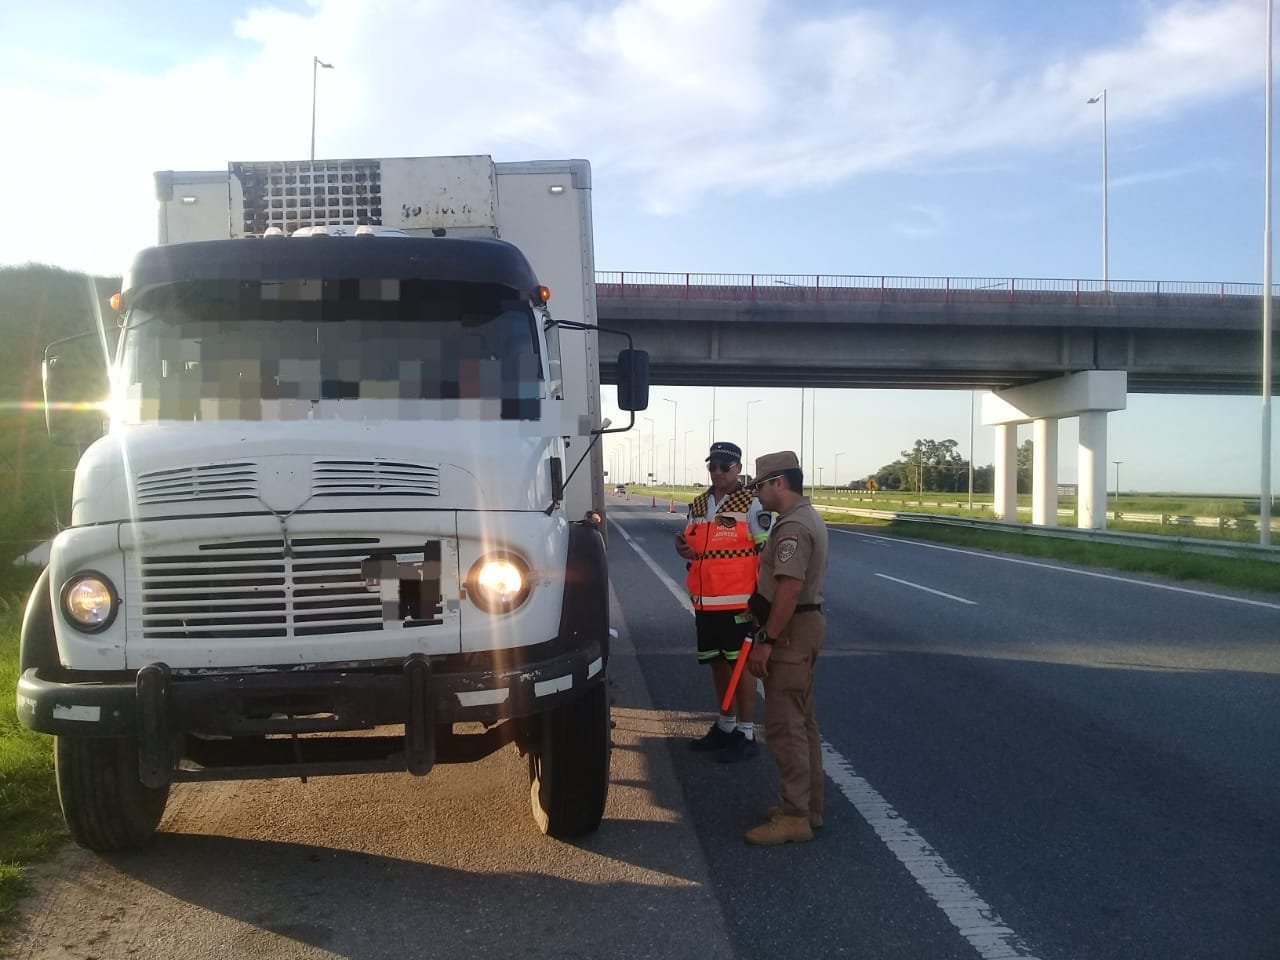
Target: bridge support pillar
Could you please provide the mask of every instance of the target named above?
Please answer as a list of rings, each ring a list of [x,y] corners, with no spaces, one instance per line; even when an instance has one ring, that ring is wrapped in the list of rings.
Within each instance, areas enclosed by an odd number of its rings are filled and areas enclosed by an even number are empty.
[[[1057,526],[1058,480],[1058,418],[1041,418],[1034,421],[1033,454],[1033,469],[1032,522],[1038,525]]]
[[[996,426],[996,513],[1006,519],[1016,519],[1016,513],[1000,513],[1008,508],[1009,488],[1016,490],[1016,451],[1012,446],[1017,424],[1031,422],[1035,423],[1032,523],[1057,525],[1057,461],[1058,419],[1080,417],[1077,525],[1082,528],[1105,529],[1106,477],[1106,413],[1126,408],[1128,375],[1123,371],[1087,371],[987,394],[983,399],[983,424]]]
[[[994,498],[993,511],[996,518],[1012,522],[1017,522],[1017,485],[1016,424],[998,424],[995,429],[994,474]]]
[[[1078,473],[1078,507],[1077,516],[1078,526],[1083,529],[1105,529],[1106,521],[1107,413],[1099,411],[1088,411],[1080,414],[1079,422]]]

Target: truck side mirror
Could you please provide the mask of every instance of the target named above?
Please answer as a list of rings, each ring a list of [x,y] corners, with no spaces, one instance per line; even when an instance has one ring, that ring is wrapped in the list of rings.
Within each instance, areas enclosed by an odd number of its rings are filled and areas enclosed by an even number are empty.
[[[620,410],[633,411],[641,411],[648,409],[649,395],[649,356],[646,350],[626,349],[619,353],[617,363],[617,404]]]
[[[103,434],[105,415],[101,404],[109,393],[103,360],[101,343],[98,333],[88,333],[58,341],[46,348],[42,368],[42,378],[46,427],[54,444],[85,447]]]

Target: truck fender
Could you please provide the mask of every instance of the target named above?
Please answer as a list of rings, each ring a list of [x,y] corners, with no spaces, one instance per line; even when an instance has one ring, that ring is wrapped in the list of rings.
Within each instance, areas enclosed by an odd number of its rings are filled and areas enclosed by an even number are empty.
[[[31,668],[36,668],[47,675],[61,668],[54,629],[53,612],[49,570],[47,566],[42,572],[33,587],[27,602],[21,627],[19,657],[19,674]]]
[[[574,523],[570,527],[561,618],[558,636],[561,641],[573,646],[585,645],[593,641],[599,642],[606,664],[609,650],[609,587],[607,563],[604,541],[598,528],[587,523]]]

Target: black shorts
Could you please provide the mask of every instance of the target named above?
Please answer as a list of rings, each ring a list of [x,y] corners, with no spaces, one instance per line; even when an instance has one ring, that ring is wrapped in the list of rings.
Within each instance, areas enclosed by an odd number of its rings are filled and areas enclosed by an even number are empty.
[[[736,662],[744,637],[752,633],[754,628],[749,615],[745,609],[740,611],[695,611],[698,658],[699,662],[709,662],[719,659]]]

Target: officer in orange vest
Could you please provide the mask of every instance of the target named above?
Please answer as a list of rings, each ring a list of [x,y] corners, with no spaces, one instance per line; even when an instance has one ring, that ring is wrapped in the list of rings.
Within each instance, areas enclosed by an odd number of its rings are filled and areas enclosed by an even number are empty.
[[[747,605],[756,584],[759,554],[767,539],[771,516],[740,480],[742,450],[735,444],[722,441],[712,444],[707,460],[711,486],[691,503],[686,527],[676,538],[676,552],[688,562],[686,585],[694,608],[699,662],[710,664],[718,705],[722,703],[744,638],[754,629]],[[756,694],[755,683],[739,683],[729,714],[722,711],[706,735],[689,744],[694,751],[716,751],[719,762],[733,762],[753,757],[758,752],[754,724]]]

